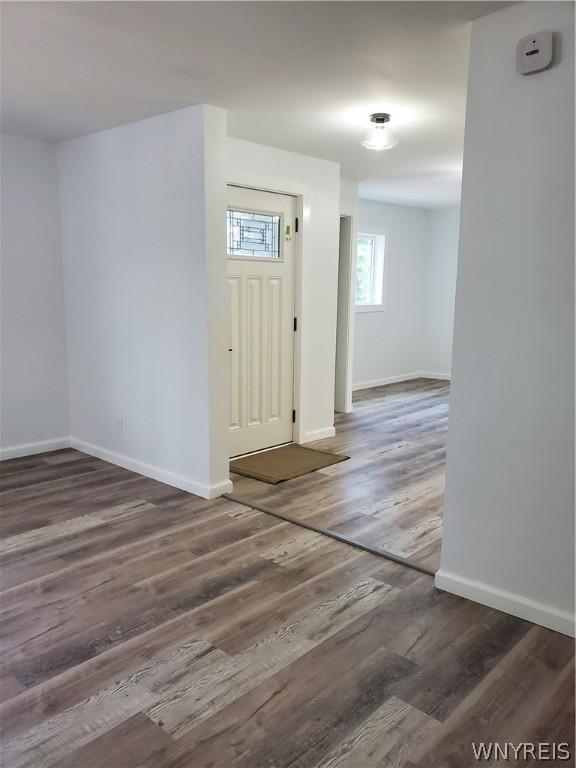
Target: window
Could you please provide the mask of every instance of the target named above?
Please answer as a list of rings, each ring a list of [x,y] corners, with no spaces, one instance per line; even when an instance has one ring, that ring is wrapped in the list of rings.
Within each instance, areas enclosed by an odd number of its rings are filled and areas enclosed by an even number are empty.
[[[228,256],[243,258],[281,259],[280,245],[281,215],[263,213],[252,211],[234,210],[228,209],[227,214],[227,252]]]
[[[359,234],[357,238],[356,283],[356,308],[360,311],[384,310],[384,265],[385,237],[379,235]]]

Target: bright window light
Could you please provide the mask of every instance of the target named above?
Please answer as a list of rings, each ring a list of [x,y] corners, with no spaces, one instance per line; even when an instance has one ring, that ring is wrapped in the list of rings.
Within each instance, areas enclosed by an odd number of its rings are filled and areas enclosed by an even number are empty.
[[[385,238],[381,235],[359,234],[357,238],[356,281],[356,288],[355,301],[357,310],[365,311],[384,310]]]

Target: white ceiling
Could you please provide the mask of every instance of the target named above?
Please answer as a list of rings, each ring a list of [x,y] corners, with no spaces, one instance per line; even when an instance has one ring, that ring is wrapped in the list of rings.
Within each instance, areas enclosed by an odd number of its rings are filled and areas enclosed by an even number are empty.
[[[13,133],[59,141],[196,103],[211,103],[229,110],[229,132],[232,136],[340,162],[343,175],[360,183],[361,197],[433,207],[457,202],[460,187],[469,29],[468,21],[509,3],[478,2],[235,2],[2,2],[2,130]],[[380,154],[360,147],[370,112],[389,111],[400,138],[398,147]]]

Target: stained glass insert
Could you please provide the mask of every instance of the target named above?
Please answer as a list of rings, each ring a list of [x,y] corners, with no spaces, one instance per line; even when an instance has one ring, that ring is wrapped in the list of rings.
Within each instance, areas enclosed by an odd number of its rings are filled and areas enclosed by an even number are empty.
[[[280,238],[281,216],[279,215],[228,209],[227,214],[227,252],[229,256],[239,257],[277,259],[281,258],[280,247]]]

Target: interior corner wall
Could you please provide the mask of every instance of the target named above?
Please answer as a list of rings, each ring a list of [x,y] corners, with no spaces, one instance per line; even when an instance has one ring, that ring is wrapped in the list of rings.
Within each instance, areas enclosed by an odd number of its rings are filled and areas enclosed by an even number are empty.
[[[521,3],[473,21],[466,124],[451,404],[449,425],[446,505],[441,567],[436,579],[439,587],[568,634],[574,634],[574,4],[561,2]],[[550,69],[525,77],[515,71],[515,48],[519,39],[540,30],[554,31],[556,53]]]
[[[72,443],[82,450],[208,498],[230,488],[224,435],[215,434],[213,421],[214,397],[219,391],[211,375],[209,361],[213,361],[215,376],[220,376],[226,361],[225,338],[215,313],[222,311],[222,295],[215,286],[225,286],[225,181],[224,177],[225,113],[202,104],[66,142],[59,146],[60,192],[69,366]]]
[[[1,451],[3,459],[65,446],[69,433],[66,349],[56,158],[55,146],[45,142],[2,134],[1,146],[2,238],[2,278],[1,285],[2,325],[1,342]]]
[[[299,325],[300,329],[300,370],[296,385],[296,397],[301,407],[297,416],[298,442],[306,442],[334,435],[334,401],[340,200],[339,195],[339,164],[233,138],[228,138],[227,181],[301,196],[303,204],[303,224],[300,236],[300,270],[301,280]]]

